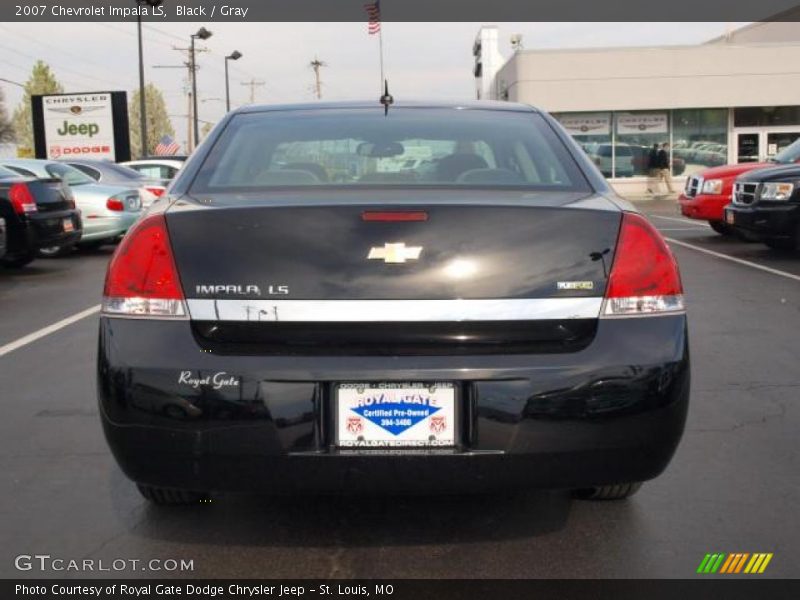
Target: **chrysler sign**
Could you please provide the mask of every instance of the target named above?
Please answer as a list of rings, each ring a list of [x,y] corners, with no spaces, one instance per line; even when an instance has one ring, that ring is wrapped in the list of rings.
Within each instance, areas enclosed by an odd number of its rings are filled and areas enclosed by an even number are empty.
[[[48,159],[72,158],[79,157],[86,158],[115,160],[113,141],[113,123],[110,93],[70,95],[44,96],[43,101],[45,132]]]
[[[32,96],[34,131],[37,158],[45,158],[53,160],[83,158],[119,161],[130,160],[128,132],[127,105],[124,92],[94,92],[90,93]]]

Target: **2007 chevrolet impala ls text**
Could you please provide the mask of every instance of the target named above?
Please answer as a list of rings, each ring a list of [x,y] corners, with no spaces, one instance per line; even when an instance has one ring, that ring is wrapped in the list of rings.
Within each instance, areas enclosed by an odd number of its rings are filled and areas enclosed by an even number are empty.
[[[478,491],[527,487],[571,489],[584,498],[624,498],[666,468],[683,432],[689,396],[689,355],[682,285],[675,260],[657,230],[612,192],[596,168],[550,116],[527,106],[506,103],[452,104],[383,102],[244,107],[229,114],[185,165],[170,189],[128,233],[108,265],[100,324],[98,367],[99,400],[106,437],[120,466],[150,501],[171,504],[195,502],[216,491]]]

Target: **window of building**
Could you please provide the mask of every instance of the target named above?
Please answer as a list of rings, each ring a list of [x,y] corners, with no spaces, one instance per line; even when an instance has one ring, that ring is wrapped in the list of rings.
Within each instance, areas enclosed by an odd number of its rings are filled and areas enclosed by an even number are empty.
[[[659,150],[662,145],[669,142],[669,111],[644,111],[642,112],[625,112],[615,113],[615,129],[616,135],[614,147],[615,154],[614,167],[615,178],[620,178],[638,176],[648,176],[650,169],[650,155],[655,146]]]
[[[800,125],[800,106],[781,106],[777,107],[743,107],[734,109],[734,127],[740,127],[783,126]]]
[[[693,109],[675,110],[672,115],[673,135],[673,155],[672,166],[674,175],[693,174],[708,168],[728,164],[728,110],[723,108],[717,109]]]
[[[606,177],[612,177],[613,168],[611,155],[612,133],[611,127],[612,117],[611,112],[595,112],[593,113],[566,113],[553,115],[573,138],[578,143]]]

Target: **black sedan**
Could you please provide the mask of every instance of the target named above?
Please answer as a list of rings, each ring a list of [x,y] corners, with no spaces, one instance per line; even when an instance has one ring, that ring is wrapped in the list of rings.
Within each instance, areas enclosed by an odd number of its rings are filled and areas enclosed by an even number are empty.
[[[725,207],[725,217],[726,223],[747,238],[761,241],[771,248],[784,251],[792,251],[800,247],[800,166],[794,164],[755,170],[745,173],[736,180],[732,197],[732,203]]]
[[[40,249],[52,247],[68,248],[79,242],[82,232],[82,222],[70,190],[60,179],[41,179],[26,177],[0,166],[0,216],[5,220],[6,236],[6,253],[0,260],[0,264],[6,267],[17,268],[24,266],[32,261]]]
[[[216,491],[467,492],[530,487],[572,489],[585,498],[625,498],[666,468],[682,435],[689,398],[689,351],[682,287],[676,262],[657,229],[611,191],[600,173],[553,118],[528,106],[486,102],[473,104],[399,103],[389,107],[368,103],[244,107],[227,115],[175,179],[169,196],[131,229],[109,264],[100,321],[98,385],[102,424],[115,458],[147,499],[164,504],[193,503]]]

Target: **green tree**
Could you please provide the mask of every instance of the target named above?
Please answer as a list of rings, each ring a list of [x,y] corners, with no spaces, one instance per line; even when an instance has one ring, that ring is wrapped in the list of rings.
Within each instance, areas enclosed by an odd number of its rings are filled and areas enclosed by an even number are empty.
[[[200,129],[200,141],[206,138],[213,128],[215,124],[207,121],[203,123]]]
[[[33,149],[33,135],[31,109],[31,95],[64,93],[64,88],[57,80],[49,66],[44,62],[40,60],[34,64],[31,75],[25,84],[25,90],[22,100],[14,112],[13,119],[13,126],[15,137],[21,153],[30,153]]]
[[[145,89],[146,123],[147,131],[147,141],[144,155],[151,154],[161,138],[166,135],[174,137],[174,129],[169,116],[164,98],[160,90],[154,84],[146,84]],[[141,155],[140,115],[140,94],[138,88],[131,96],[129,104],[129,121],[131,148],[132,156],[137,157]]]
[[[2,88],[0,88],[0,143],[12,142],[15,138],[12,124],[8,117],[5,104],[5,97]]]

